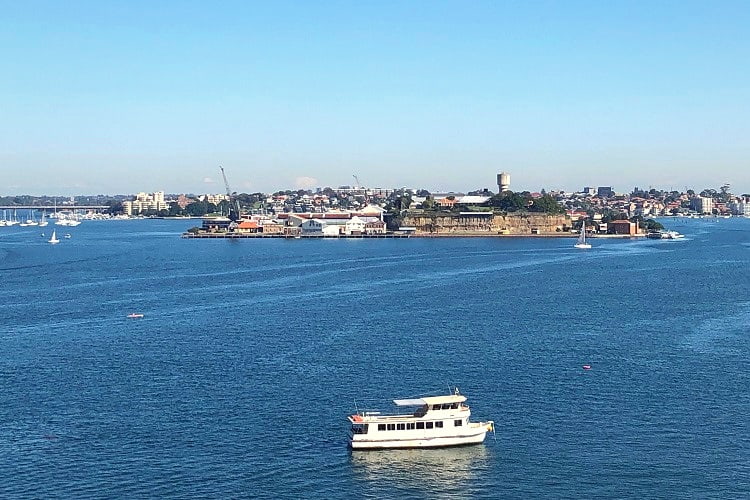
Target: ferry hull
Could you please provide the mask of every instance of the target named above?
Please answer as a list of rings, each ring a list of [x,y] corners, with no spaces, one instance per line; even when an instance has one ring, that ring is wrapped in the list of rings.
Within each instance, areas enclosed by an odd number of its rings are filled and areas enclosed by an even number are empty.
[[[431,448],[457,446],[476,444],[482,443],[486,437],[487,429],[483,429],[475,434],[460,436],[439,436],[427,438],[409,439],[377,440],[357,439],[356,437],[349,442],[352,449],[394,449],[417,448]]]

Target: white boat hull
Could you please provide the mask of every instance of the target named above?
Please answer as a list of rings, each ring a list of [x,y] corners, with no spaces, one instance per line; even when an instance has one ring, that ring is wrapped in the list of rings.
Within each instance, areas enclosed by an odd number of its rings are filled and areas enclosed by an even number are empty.
[[[350,442],[351,449],[392,449],[444,447],[477,444],[484,442],[488,428],[486,425],[476,429],[474,433],[463,435],[439,436],[392,439],[388,440],[372,439],[366,439],[369,435],[356,435]]]

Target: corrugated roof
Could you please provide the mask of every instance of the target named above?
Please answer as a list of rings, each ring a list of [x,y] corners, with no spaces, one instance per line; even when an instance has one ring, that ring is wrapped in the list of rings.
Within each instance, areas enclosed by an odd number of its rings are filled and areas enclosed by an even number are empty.
[[[491,198],[487,196],[471,195],[466,195],[458,198],[458,203],[471,204],[481,204],[486,202]]]

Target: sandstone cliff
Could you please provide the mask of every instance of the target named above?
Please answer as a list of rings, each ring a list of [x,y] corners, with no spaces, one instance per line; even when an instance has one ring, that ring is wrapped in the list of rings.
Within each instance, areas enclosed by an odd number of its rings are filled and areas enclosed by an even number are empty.
[[[498,215],[487,212],[455,213],[424,213],[410,213],[403,219],[403,226],[415,227],[418,233],[445,234],[485,234],[489,235],[498,234],[518,235],[541,234],[556,234],[569,231],[571,224],[571,218],[566,215],[553,215],[534,213],[522,213],[502,215]]]

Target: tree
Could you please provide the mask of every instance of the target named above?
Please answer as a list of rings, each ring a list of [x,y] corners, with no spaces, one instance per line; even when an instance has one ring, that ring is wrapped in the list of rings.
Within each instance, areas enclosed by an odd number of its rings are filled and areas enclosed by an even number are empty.
[[[731,193],[729,192],[730,188],[730,184],[725,184],[720,187],[720,193],[719,197],[721,201],[726,203],[730,201],[732,197]]]
[[[565,209],[551,196],[546,194],[536,199],[532,199],[533,204],[529,207],[529,211],[534,212],[542,212],[550,214],[560,214],[565,213]]]
[[[394,202],[394,208],[399,211],[404,210],[408,210],[412,202],[411,198],[408,194],[404,194],[396,199]]]
[[[389,213],[384,214],[384,218],[386,226],[389,231],[397,231],[401,227],[403,222],[403,218],[399,214]]]
[[[663,225],[657,221],[653,219],[640,220],[640,226],[650,232],[657,231],[664,229]]]
[[[108,208],[104,210],[106,211],[105,212],[112,214],[120,214],[124,213],[124,208],[122,202],[115,200],[113,200],[108,203]]]
[[[626,214],[612,210],[608,210],[603,213],[602,217],[601,222],[605,223],[617,220],[629,220]]]
[[[201,217],[214,210],[215,210],[215,205],[207,203],[206,201],[200,201],[189,204],[185,209],[188,215],[193,216]]]
[[[490,206],[506,212],[513,212],[524,209],[527,204],[527,199],[523,196],[517,193],[510,191],[504,191],[491,197],[490,202]]]
[[[172,217],[183,215],[185,214],[185,211],[181,208],[177,202],[172,202],[169,204],[169,208],[168,215]]]

